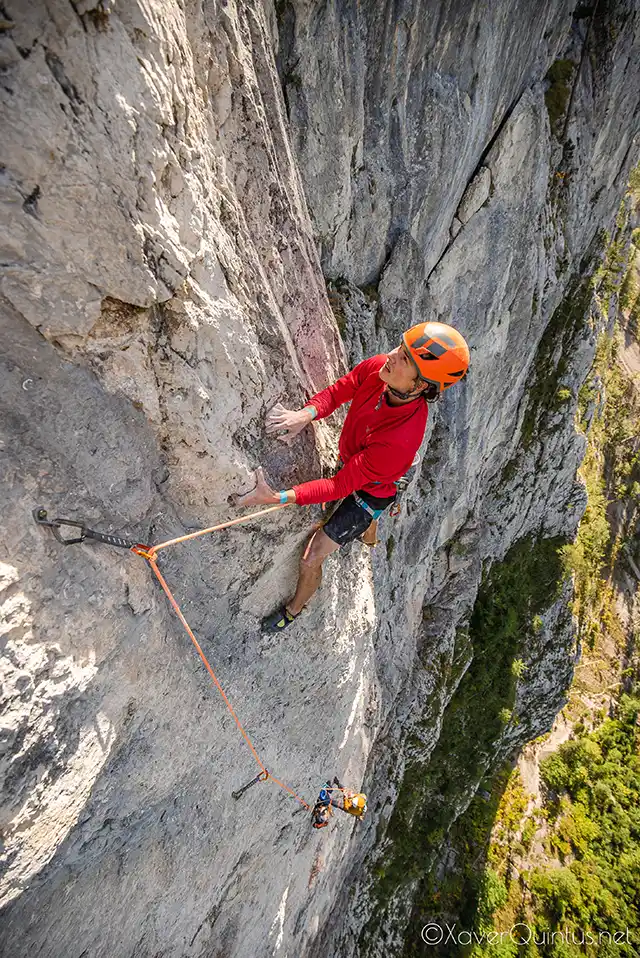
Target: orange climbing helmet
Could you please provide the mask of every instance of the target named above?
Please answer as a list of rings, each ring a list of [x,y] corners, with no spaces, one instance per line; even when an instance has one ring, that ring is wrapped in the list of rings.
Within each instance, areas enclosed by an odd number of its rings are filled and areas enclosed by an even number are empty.
[[[419,379],[431,385],[440,393],[463,378],[468,369],[470,358],[468,346],[463,336],[455,329],[449,325],[437,322],[425,322],[412,327],[403,334],[403,343],[405,351],[412,361]]]

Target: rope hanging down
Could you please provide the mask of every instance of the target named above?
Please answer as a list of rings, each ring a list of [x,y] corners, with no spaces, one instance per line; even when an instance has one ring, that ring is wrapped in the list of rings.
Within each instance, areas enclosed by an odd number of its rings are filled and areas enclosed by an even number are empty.
[[[305,808],[309,810],[310,806],[288,785],[271,774],[264,764],[234,710],[222,686],[177,603],[157,565],[157,553],[166,548],[264,515],[285,508],[286,504],[275,506],[152,546],[148,546],[120,537],[97,532],[88,528],[79,522],[60,518],[49,520],[45,509],[37,508],[33,510],[33,517],[38,524],[50,528],[58,541],[65,545],[75,544],[90,538],[120,548],[126,549],[146,559],[194,646],[261,770],[258,776],[247,785],[232,794],[234,798],[238,798],[250,787],[258,782],[270,779],[289,794]],[[64,538],[59,529],[65,526],[80,530],[79,534],[71,538]]]

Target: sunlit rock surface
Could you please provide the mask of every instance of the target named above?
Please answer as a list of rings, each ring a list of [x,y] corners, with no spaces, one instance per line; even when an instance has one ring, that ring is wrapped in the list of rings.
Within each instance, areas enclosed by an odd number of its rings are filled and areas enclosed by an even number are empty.
[[[391,954],[400,952],[411,898],[395,904],[366,938],[374,858],[402,779],[407,741],[420,721],[421,751],[427,761],[445,721],[452,661],[459,677],[474,650],[456,651],[456,633],[469,619],[483,570],[525,534],[572,535],[585,503],[574,476],[584,448],[571,416],[594,348],[579,283],[596,266],[601,230],[610,228],[638,145],[638,11],[631,2],[605,5],[592,25],[567,2],[388,4],[81,2],[6,0],[0,31],[2,104],[1,191],[2,512],[6,549],[0,568],[3,643],[2,953],[13,956],[224,957]],[[256,785],[236,803],[230,794],[260,771],[143,558],[91,542],[65,548],[31,520],[34,507],[144,542],[157,542],[237,516],[227,497],[250,488],[260,462],[276,489],[333,469],[339,422],[312,427],[290,448],[264,436],[264,414],[277,401],[294,407],[362,357],[395,345],[405,325],[428,317],[454,322],[470,341],[473,364],[468,379],[432,408],[427,437],[399,519],[384,519],[374,553],[357,543],[327,562],[322,588],[300,621],[274,640],[261,637],[258,620],[291,592],[300,550],[320,512],[291,509],[165,551],[160,566],[266,766],[310,803],[327,775],[366,789],[371,811],[362,826],[337,813],[330,829],[313,832],[307,812],[273,783]],[[565,597],[549,613],[517,695],[523,726],[496,748],[506,751],[549,727],[569,679],[575,650]],[[560,57],[576,64],[560,117],[545,100],[547,69]],[[461,811],[479,783],[467,782],[451,815]],[[570,401],[555,403],[558,388],[570,391]]]

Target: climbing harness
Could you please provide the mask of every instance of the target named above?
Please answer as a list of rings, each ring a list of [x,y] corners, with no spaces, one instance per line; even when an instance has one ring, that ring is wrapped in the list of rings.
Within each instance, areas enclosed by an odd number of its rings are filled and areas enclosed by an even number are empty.
[[[332,801],[331,792],[334,790],[328,781],[320,790],[318,797],[312,811],[312,827],[318,829],[328,826],[332,813],[332,806],[339,807],[336,803]]]
[[[34,508],[32,515],[38,525],[50,528],[57,541],[66,546],[82,542],[86,539],[90,539],[128,550],[146,559],[194,646],[261,770],[253,780],[232,794],[235,799],[240,798],[244,792],[259,782],[271,780],[290,795],[305,809],[310,810],[310,805],[288,785],[274,776],[268,771],[236,714],[223,688],[177,603],[157,565],[157,554],[168,547],[251,520],[286,507],[286,504],[272,506],[254,513],[244,516],[152,546],[144,545],[136,541],[91,530],[84,523],[62,518],[48,519],[47,511],[41,507]],[[69,538],[60,532],[66,527],[80,531],[78,535]]]
[[[354,491],[352,494],[355,501],[361,508],[371,516],[372,520],[377,520],[383,513],[385,509],[375,509],[367,503]]]

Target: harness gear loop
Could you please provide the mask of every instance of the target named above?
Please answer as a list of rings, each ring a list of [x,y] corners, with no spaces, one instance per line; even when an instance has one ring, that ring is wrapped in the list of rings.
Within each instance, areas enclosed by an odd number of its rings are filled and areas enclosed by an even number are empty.
[[[407,488],[410,482],[415,469],[421,461],[421,455],[417,452],[410,466],[405,474],[398,479],[395,483],[397,491],[397,496],[389,511],[389,517],[397,517],[402,511],[401,499]]]
[[[354,491],[352,494],[355,501],[361,508],[371,516],[372,520],[377,520],[383,513],[385,509],[376,509],[367,503]]]

